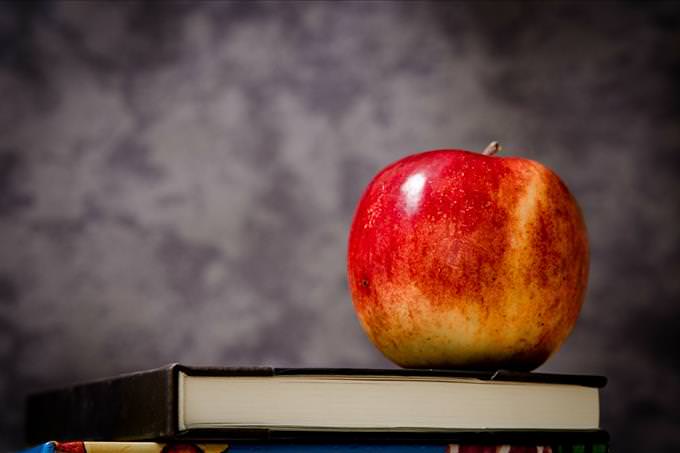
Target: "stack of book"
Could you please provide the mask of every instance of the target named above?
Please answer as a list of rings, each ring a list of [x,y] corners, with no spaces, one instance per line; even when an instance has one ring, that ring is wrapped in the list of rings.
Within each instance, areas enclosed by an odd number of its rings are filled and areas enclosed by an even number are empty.
[[[396,453],[407,452],[483,452],[604,453],[608,451],[608,434],[599,427],[599,391],[607,379],[599,376],[507,372],[483,372],[439,370],[310,369],[236,368],[190,367],[174,364],[165,367],[59,389],[30,396],[27,405],[27,441],[34,446],[29,452],[115,453],[312,452]]]

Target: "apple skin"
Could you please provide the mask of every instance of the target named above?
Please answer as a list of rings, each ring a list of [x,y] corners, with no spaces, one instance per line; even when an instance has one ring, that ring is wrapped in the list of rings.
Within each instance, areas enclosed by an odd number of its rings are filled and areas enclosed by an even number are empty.
[[[586,226],[577,203],[565,185],[554,172],[537,162],[523,158],[491,156],[460,150],[435,150],[408,156],[388,166],[375,176],[360,199],[350,231],[348,250],[348,278],[354,307],[363,328],[374,345],[389,359],[402,367],[417,368],[503,369],[525,371],[535,369],[557,350],[572,330],[581,309],[588,280],[589,256]]]

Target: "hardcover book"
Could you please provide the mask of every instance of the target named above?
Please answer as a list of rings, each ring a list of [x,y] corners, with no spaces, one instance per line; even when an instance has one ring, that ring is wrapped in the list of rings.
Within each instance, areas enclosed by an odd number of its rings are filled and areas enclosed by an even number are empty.
[[[194,439],[334,439],[430,439],[451,440],[455,433],[493,435],[491,443],[496,445],[499,433],[510,439],[513,433],[531,431],[535,440],[543,433],[567,436],[599,431],[599,389],[607,383],[605,377],[533,373],[432,370],[302,369],[189,367],[173,364],[162,368],[130,374],[32,395],[27,402],[27,439],[31,443],[59,440],[142,440],[189,438]]]
[[[21,453],[255,453],[264,451],[274,453],[341,453],[345,452],[358,453],[607,453],[607,447],[605,443],[537,445],[508,445],[434,444],[409,444],[405,445],[389,444],[236,444],[206,444],[182,442],[157,443],[147,442],[107,442],[76,441],[72,442],[48,442],[31,449],[25,450]]]
[[[22,453],[227,453],[230,445],[222,443],[206,443],[174,442],[161,443],[149,442],[133,442],[75,441],[63,442],[49,441],[32,448],[24,450]]]

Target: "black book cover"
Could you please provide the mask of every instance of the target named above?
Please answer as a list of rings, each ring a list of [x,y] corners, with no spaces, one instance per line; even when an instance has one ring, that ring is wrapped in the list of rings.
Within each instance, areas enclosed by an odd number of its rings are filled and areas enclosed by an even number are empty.
[[[161,368],[128,374],[31,395],[27,400],[26,431],[27,441],[32,444],[52,440],[161,440],[181,437],[195,439],[285,440],[366,441],[386,439],[421,442],[425,440],[457,442],[472,437],[473,441],[486,439],[490,441],[543,440],[559,440],[582,439],[586,441],[601,441],[606,434],[602,431],[525,432],[450,431],[444,432],[377,432],[332,430],[322,432],[290,430],[251,429],[227,430],[209,429],[180,431],[178,426],[179,372],[194,376],[255,376],[306,375],[426,377],[451,377],[501,381],[569,384],[603,388],[607,379],[601,376],[529,373],[504,371],[463,371],[441,370],[316,368],[227,367],[194,367],[172,364]]]

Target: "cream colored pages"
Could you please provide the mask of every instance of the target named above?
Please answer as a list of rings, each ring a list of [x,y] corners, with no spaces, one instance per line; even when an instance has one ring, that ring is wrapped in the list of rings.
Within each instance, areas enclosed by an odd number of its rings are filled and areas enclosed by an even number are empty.
[[[356,378],[329,378],[290,376],[266,377],[196,377],[180,375],[180,429],[263,427],[287,429],[408,429],[416,430],[461,429],[599,429],[599,389],[582,386],[471,380]]]

